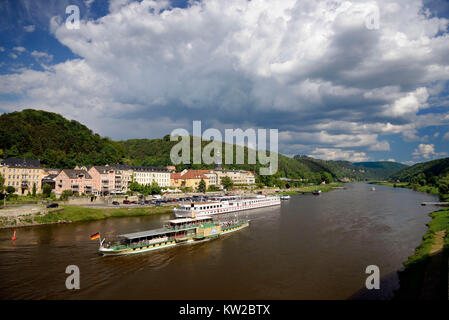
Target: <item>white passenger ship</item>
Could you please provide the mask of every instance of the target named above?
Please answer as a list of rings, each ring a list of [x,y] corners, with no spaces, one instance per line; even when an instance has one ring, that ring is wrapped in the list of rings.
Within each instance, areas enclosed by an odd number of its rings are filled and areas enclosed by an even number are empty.
[[[239,211],[278,205],[281,205],[280,197],[276,196],[257,196],[253,198],[225,197],[215,198],[211,201],[205,202],[194,202],[187,204],[181,204],[178,208],[174,208],[175,217],[180,218],[190,217],[193,215],[198,217],[201,216],[207,216],[219,214],[222,214]]]

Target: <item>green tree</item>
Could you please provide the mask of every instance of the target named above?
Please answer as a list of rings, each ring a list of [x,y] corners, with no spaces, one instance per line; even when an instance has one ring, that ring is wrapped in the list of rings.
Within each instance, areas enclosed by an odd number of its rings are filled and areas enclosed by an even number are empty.
[[[0,172],[0,194],[2,197],[4,201],[3,200],[3,205],[5,200],[6,201],[4,193],[5,185],[4,187],[5,179]]]
[[[226,176],[222,178],[221,181],[222,184],[225,189],[228,190],[232,189],[233,185],[233,181],[228,177]]]
[[[417,183],[418,183],[422,186],[426,185],[427,181],[426,183],[426,178],[425,174],[421,172],[421,173],[418,174],[416,178]]]
[[[449,175],[448,175],[445,177],[440,179],[438,183],[439,194],[442,201],[449,201]]]
[[[6,189],[6,193],[7,191],[8,195],[14,193],[16,191],[14,187],[12,186],[7,186]]]
[[[35,197],[36,197],[36,185],[37,184],[33,183],[32,192],[32,196]]]
[[[199,183],[197,190],[197,192],[204,193],[206,192],[206,184],[204,180],[202,178],[201,181]]]
[[[43,197],[46,198],[50,197],[52,190],[51,186],[50,185],[46,183],[45,185],[44,183],[42,194],[43,192]]]
[[[72,190],[64,190],[61,195],[60,198],[60,200],[65,201],[67,201],[69,197],[73,195],[73,194]]]
[[[132,182],[129,186],[129,189],[134,192],[141,192],[143,188],[144,187],[140,185],[140,184],[136,182]]]
[[[207,189],[207,191],[212,192],[220,191],[220,188],[215,185],[209,185]]]
[[[0,193],[3,193],[4,189],[5,189],[4,184],[5,183],[5,179],[1,173],[0,174]]]
[[[161,194],[161,188],[156,181],[153,181],[151,185],[151,194],[153,195],[157,194]]]
[[[322,181],[326,181],[326,183],[330,183],[333,182],[333,178],[331,174],[328,172],[322,172],[321,175],[321,179]]]

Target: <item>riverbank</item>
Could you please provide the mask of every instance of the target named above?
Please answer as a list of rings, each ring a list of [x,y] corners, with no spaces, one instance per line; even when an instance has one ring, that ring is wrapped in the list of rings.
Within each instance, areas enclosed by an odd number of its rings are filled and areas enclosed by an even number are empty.
[[[424,185],[426,186],[416,185],[413,186],[407,182],[396,182],[378,181],[370,182],[370,184],[373,184],[387,186],[397,188],[404,188],[411,189],[415,191],[423,192],[436,195],[439,195],[439,192],[438,187]]]
[[[286,191],[282,191],[278,193],[289,195],[294,195],[303,192],[312,192],[316,190],[321,190],[321,192],[328,192],[334,190],[337,188],[343,187],[343,183],[337,182],[336,182],[324,185],[321,185],[305,186],[303,187],[293,188]]]
[[[432,219],[427,225],[429,230],[424,234],[421,244],[415,249],[415,253],[407,258],[409,259],[403,263],[404,269],[399,274],[400,287],[395,293],[395,299],[406,300],[414,299],[433,300],[447,300],[448,296],[447,286],[448,282],[448,274],[449,224],[449,209],[442,209],[429,214]]]
[[[35,206],[26,211],[27,213],[21,214],[13,210],[5,210],[0,211],[0,228],[9,228],[24,227],[58,223],[71,223],[76,222],[101,220],[113,217],[123,217],[140,216],[171,213],[174,206],[152,207],[126,208],[89,208],[78,206],[64,205],[56,209],[48,209],[43,206]]]

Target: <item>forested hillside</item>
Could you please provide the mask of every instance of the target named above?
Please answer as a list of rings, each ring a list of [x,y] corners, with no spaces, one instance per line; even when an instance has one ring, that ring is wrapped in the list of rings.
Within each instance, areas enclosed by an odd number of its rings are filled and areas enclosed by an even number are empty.
[[[298,155],[293,158],[308,168],[305,171],[314,172],[328,172],[335,178],[341,179],[346,178],[358,180],[380,180],[385,179],[395,172],[407,167],[406,165],[399,163],[383,161],[377,162],[364,162],[354,163],[347,161],[328,161],[316,159],[305,156]]]
[[[148,166],[166,166],[171,164],[170,151],[177,142],[170,141],[169,135],[159,139],[135,139],[120,141],[115,141],[97,134],[85,126],[74,120],[68,120],[58,114],[39,110],[23,110],[23,111],[0,115],[0,157],[9,158],[13,157],[38,158],[45,167],[72,168],[76,165],[101,165],[119,163]],[[269,185],[273,184],[280,177],[299,179],[315,183],[337,179],[346,178],[358,180],[381,179],[406,166],[397,163],[387,162],[353,163],[346,161],[325,161],[297,155],[294,159],[278,154],[278,172],[273,176],[258,177],[259,181]],[[223,165],[224,168],[249,170],[258,174],[261,165],[258,160],[256,164],[243,164]],[[177,166],[178,171],[185,168],[202,169],[211,169],[214,165],[198,164],[183,164]],[[222,159],[226,158],[226,150],[224,142],[222,148]],[[245,163],[247,163],[247,148],[244,148]],[[235,160],[236,149],[244,147],[234,146],[233,151]],[[202,141],[203,147],[211,142]]]
[[[40,159],[43,165],[47,167],[72,168],[77,164],[83,164],[98,165],[108,163],[120,163],[125,155],[123,145],[94,133],[90,129],[74,120],[70,121],[58,114],[43,111],[31,110],[24,110],[20,112],[7,113],[0,115],[0,148],[3,152],[2,156],[6,158],[17,157]]]

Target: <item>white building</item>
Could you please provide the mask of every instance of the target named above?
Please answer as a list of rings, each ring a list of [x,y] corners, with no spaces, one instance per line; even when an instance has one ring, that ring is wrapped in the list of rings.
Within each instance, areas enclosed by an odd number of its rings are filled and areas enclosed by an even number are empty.
[[[161,187],[170,187],[170,177],[171,171],[166,168],[158,167],[132,167],[133,173],[133,181],[134,181],[142,185],[152,184],[154,181]]]

